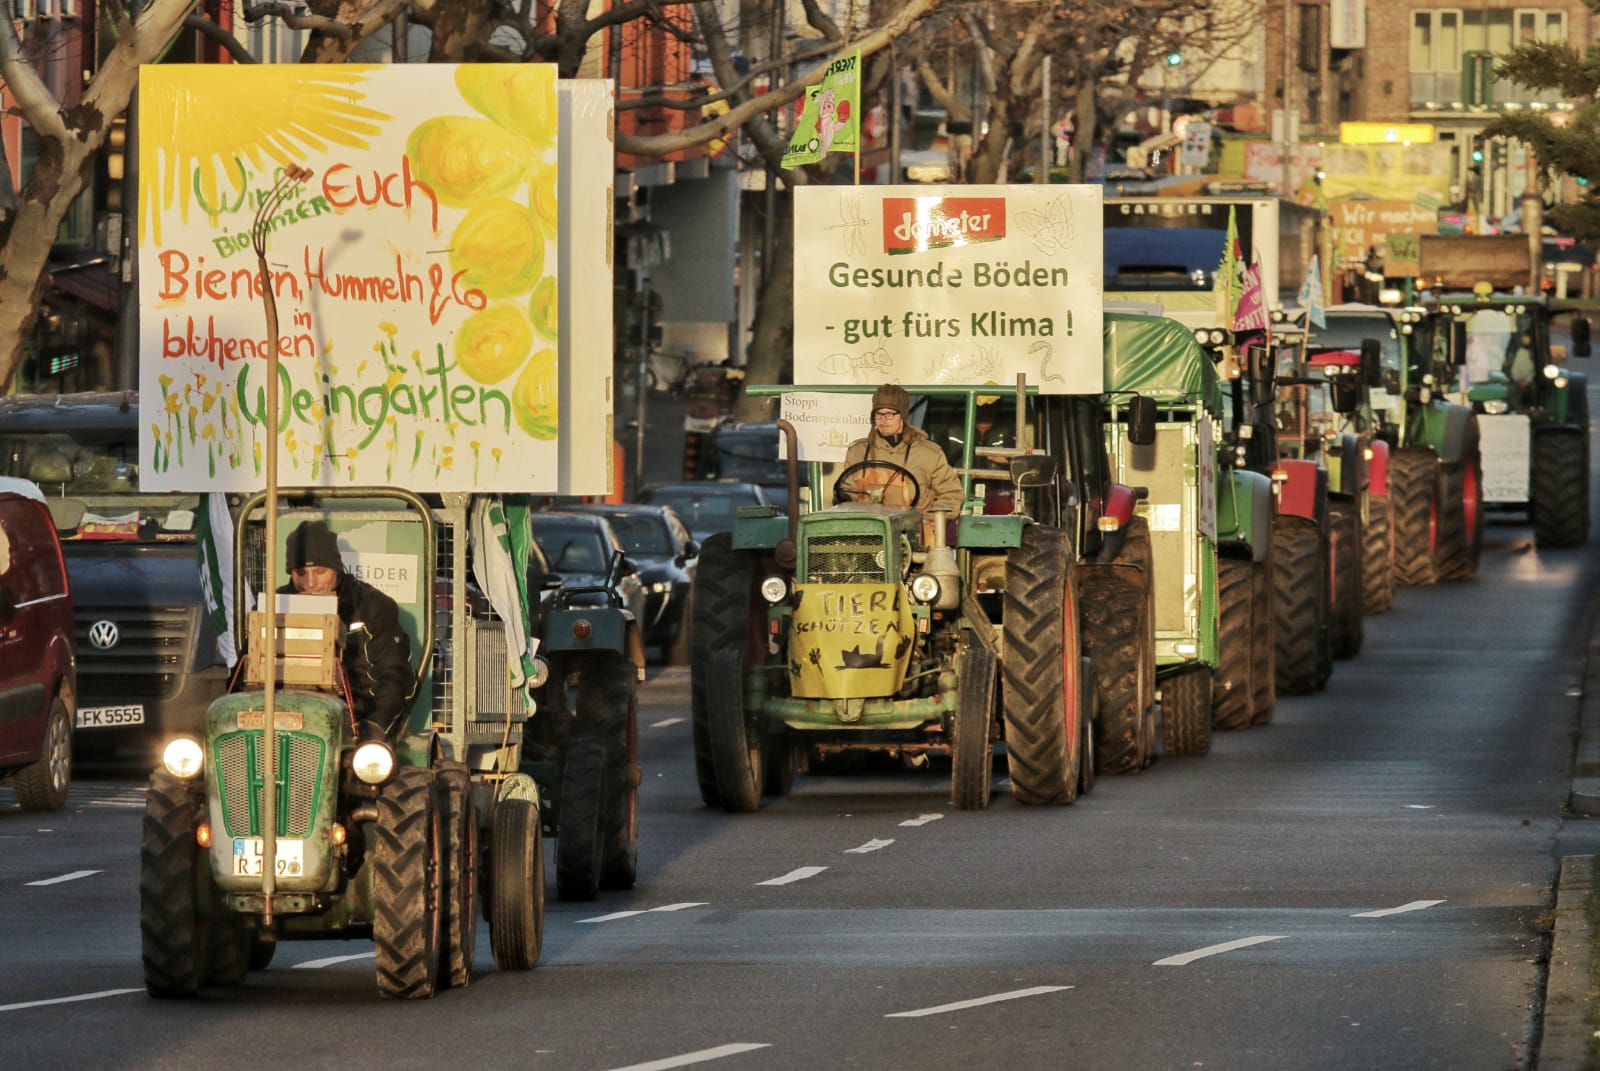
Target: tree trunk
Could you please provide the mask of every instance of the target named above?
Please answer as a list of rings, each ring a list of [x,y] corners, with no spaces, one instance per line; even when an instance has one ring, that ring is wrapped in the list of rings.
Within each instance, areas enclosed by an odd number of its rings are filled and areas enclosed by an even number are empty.
[[[753,323],[746,370],[746,383],[776,384],[792,379],[794,265],[792,231],[792,195],[788,189],[782,189],[775,200],[776,209],[774,254],[772,264],[765,266]],[[741,421],[769,420],[775,417],[775,398],[744,396],[735,405],[734,416]],[[776,177],[769,172],[768,181],[776,181]]]

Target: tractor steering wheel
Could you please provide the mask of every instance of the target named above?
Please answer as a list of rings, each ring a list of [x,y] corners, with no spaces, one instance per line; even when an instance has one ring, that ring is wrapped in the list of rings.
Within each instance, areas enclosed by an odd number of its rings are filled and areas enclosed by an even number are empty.
[[[849,502],[881,502],[885,491],[898,479],[909,483],[911,492],[910,502],[913,507],[920,497],[920,484],[912,473],[903,467],[890,461],[878,459],[866,459],[845,468],[834,481],[833,504],[837,505]],[[890,477],[882,484],[867,488],[846,484],[851,478],[868,469],[890,469]]]

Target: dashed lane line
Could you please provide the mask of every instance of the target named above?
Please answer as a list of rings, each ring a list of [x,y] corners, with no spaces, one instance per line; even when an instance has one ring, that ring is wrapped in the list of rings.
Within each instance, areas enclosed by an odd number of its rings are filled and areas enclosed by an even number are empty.
[[[649,725],[650,728],[664,728],[683,723],[684,719],[680,717],[671,717],[654,722]]]
[[[577,924],[588,924],[608,922],[650,913],[660,913],[681,911],[693,907],[708,906],[707,902],[682,902],[644,909],[626,910],[577,920]]]
[[[797,868],[783,875],[756,883],[757,886],[777,886],[786,885],[813,877],[829,868],[822,866],[810,866]]]
[[[1029,988],[1005,992],[926,1008],[886,1014],[885,1018],[915,1018],[947,1013],[1001,1002],[1014,1000],[1073,989],[1073,986],[1037,986]]]
[[[662,1071],[711,1061],[771,1046],[767,1043],[730,1043],[716,1047],[612,1069],[612,1071]]]
[[[902,827],[918,827],[942,819],[943,814],[937,813],[924,813],[913,819],[904,820],[898,824]]]
[[[1375,910],[1353,914],[1351,918],[1381,918],[1424,909],[1448,902],[1442,899],[1413,901],[1393,908]]]
[[[87,1001],[117,996],[144,992],[144,988],[123,988],[96,992],[65,997],[33,1001],[0,1006],[0,1013],[22,1010],[39,1007]]]
[[[1189,952],[1164,958],[1154,962],[1154,966],[1182,966],[1204,958],[1264,943],[1285,939],[1283,935],[1275,936],[1257,936],[1244,938],[1209,946]]]
[[[845,854],[865,854],[879,850],[893,844],[895,840],[891,839],[872,839],[857,847],[845,850]]]
[[[50,886],[84,878],[104,872],[100,870],[78,870],[54,877],[25,883],[26,885],[31,887]]]
[[[323,958],[294,964],[292,969],[319,969],[344,963],[365,960],[375,959],[375,952],[370,952]]]

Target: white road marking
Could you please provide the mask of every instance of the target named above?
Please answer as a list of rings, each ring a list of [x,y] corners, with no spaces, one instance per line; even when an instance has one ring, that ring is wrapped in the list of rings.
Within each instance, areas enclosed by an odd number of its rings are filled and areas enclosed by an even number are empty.
[[[102,991],[72,996],[5,1005],[0,1005],[0,1013],[46,1006],[86,1001],[122,995],[145,992],[142,988],[127,988]]]
[[[700,906],[708,906],[706,902],[684,902],[660,906],[654,908],[620,911],[598,916],[577,920],[579,924],[600,923],[631,917],[648,913],[673,912]]]
[[[612,1071],[668,1071],[672,1069],[710,1061],[759,1049],[770,1047],[769,1043],[732,1043],[648,1062],[612,1069]]]
[[[99,870],[80,870],[61,875],[56,877],[25,883],[29,886],[47,886],[54,885],[91,876],[103,872]]]
[[[905,820],[898,824],[903,827],[918,827],[942,819],[943,815],[939,813],[926,813],[918,816],[917,818]]]
[[[971,1008],[990,1004],[1073,989],[1073,986],[1038,986],[1024,989],[1012,991],[910,1011],[885,1014],[887,1018],[906,1018],[923,1017]]]
[[[86,806],[95,807],[107,807],[123,809],[143,809],[146,805],[143,801],[127,800],[109,800],[91,799],[84,802]]]
[[[293,969],[318,969],[348,962],[371,959],[375,958],[375,952],[330,957],[293,964]]]
[[[864,854],[879,850],[893,844],[894,839],[873,839],[857,847],[845,850],[845,854]]]
[[[674,717],[660,720],[650,724],[650,728],[664,728],[683,723],[684,718]]]
[[[1283,935],[1276,936],[1258,936],[1239,939],[1214,945],[1155,961],[1153,965],[1160,966],[1182,966],[1203,958],[1263,943],[1285,939]]]
[[[798,868],[778,877],[755,883],[759,886],[780,886],[807,879],[825,871],[828,867],[818,866],[811,866]]]
[[[1415,901],[1393,908],[1376,910],[1354,914],[1352,918],[1380,918],[1424,909],[1447,902],[1445,899]]]
[[[1405,805],[1406,809],[1429,810],[1434,809],[1434,805],[1423,805],[1413,804],[1411,805]]]

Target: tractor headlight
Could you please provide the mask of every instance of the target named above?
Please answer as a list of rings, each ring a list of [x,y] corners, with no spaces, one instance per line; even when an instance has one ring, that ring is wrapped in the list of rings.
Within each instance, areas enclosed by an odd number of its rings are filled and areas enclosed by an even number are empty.
[[[352,757],[352,771],[358,779],[367,784],[374,785],[381,784],[391,776],[395,765],[395,754],[386,742],[370,741],[357,747]]]
[[[203,749],[194,739],[187,737],[177,737],[167,744],[162,753],[162,765],[174,776],[183,779],[192,778],[200,772],[203,764]]]
[[[1487,400],[1482,403],[1485,414],[1490,415],[1500,415],[1506,413],[1509,407],[1506,400],[1496,399],[1494,400]]]
[[[527,679],[527,686],[530,690],[541,688],[550,678],[550,666],[548,661],[541,656],[534,656],[532,670]]]
[[[1543,373],[1547,379],[1556,380],[1561,374],[1560,368],[1556,363],[1551,363],[1544,366]]]
[[[763,599],[770,604],[775,605],[783,601],[788,595],[788,582],[783,576],[771,575],[762,580],[760,587],[760,593]]]
[[[919,574],[911,580],[911,591],[914,598],[919,602],[925,604],[933,604],[940,596],[940,585],[936,577],[926,574]]]
[[[1568,379],[1563,375],[1556,377],[1553,381],[1554,386],[1559,389],[1565,389],[1568,385]]]

